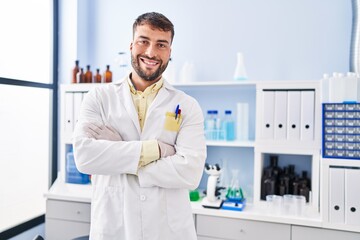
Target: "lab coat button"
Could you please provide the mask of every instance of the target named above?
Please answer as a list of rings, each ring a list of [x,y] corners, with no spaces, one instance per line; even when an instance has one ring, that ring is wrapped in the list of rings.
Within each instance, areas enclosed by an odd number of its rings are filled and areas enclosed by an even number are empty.
[[[140,199],[141,201],[145,201],[146,200],[146,196],[144,195],[140,195]]]

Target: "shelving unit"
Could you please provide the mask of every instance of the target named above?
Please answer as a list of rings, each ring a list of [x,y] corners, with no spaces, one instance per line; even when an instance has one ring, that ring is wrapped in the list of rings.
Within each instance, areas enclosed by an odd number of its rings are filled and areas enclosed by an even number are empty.
[[[231,81],[227,82],[209,82],[177,83],[173,85],[177,88],[196,98],[201,106],[205,115],[206,111],[210,109],[219,109],[221,114],[225,110],[236,112],[236,103],[243,102],[249,104],[249,141],[207,141],[208,151],[207,163],[220,163],[223,159],[227,160],[228,168],[241,170],[240,185],[244,185],[247,199],[247,206],[243,212],[236,212],[225,210],[204,209],[199,203],[192,203],[194,215],[205,216],[216,217],[216,221],[225,218],[277,223],[286,225],[284,231],[289,232],[289,240],[292,225],[320,228],[324,227],[359,232],[359,228],[334,225],[323,223],[323,217],[328,218],[324,210],[327,206],[325,202],[327,183],[326,169],[330,166],[339,163],[335,161],[322,161],[321,156],[321,116],[320,87],[319,81],[267,81],[263,82],[257,81]],[[272,216],[267,213],[266,202],[260,199],[262,173],[265,166],[266,158],[272,154],[280,155],[280,160],[289,156],[293,156],[303,162],[291,162],[296,164],[303,165],[310,170],[312,197],[311,203],[307,205],[307,216],[297,217],[292,217],[284,215]],[[313,121],[310,126],[312,133],[311,137],[294,139],[287,136],[283,139],[264,137],[263,127],[266,114],[264,107],[265,100],[264,92],[283,91],[289,92],[304,91],[313,93],[312,104]],[[67,195],[62,196],[60,189],[64,189],[65,163],[66,155],[71,145],[71,132],[66,132],[66,102],[65,97],[67,93],[83,94],[99,84],[74,84],[61,86],[61,130],[59,173],[57,182],[49,192],[48,200],[68,199]],[[205,189],[207,177],[205,173],[199,187]],[[204,236],[200,234],[198,239],[216,239],[215,236]],[[205,218],[195,218],[198,226]],[[87,193],[89,186],[76,186],[80,189],[83,187]],[[346,163],[352,166],[354,162],[343,161],[342,164]],[[88,204],[90,199],[86,199],[83,203]],[[323,175],[320,182],[320,171]]]

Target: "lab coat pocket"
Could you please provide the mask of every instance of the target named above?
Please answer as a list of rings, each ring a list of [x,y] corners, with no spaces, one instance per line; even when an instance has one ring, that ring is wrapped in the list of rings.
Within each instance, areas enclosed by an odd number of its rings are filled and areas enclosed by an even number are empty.
[[[102,187],[98,186],[94,186],[93,197],[91,207],[92,212],[91,217],[91,224],[95,231],[100,233],[107,234],[111,235],[116,233],[122,227],[123,223],[123,194],[121,186],[108,186]]]
[[[191,207],[189,200],[189,194],[187,189],[167,189],[166,196],[168,220],[168,223],[171,229],[175,232],[177,232],[189,227],[194,226]]]
[[[164,126],[164,130],[170,131],[177,132],[179,131],[182,120],[182,116],[180,115],[178,115],[175,119],[175,113],[169,112],[167,112],[165,118]]]

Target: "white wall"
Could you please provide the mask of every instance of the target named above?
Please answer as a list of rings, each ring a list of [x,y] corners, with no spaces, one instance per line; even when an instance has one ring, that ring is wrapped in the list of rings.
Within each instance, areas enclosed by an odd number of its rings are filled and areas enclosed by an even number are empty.
[[[243,51],[249,79],[256,80],[273,80],[320,79],[323,73],[346,72],[349,68],[349,58],[352,18],[351,1],[337,0],[304,0],[300,1],[290,0],[275,0],[271,1],[257,0],[230,0],[226,1],[204,0],[175,0],[171,1],[159,0],[148,1],[142,0],[131,1],[127,0],[120,1],[114,0],[96,0],[92,1],[78,0],[78,28],[77,55],[82,66],[91,65],[93,70],[98,67],[104,69],[106,64],[110,64],[116,77],[120,70],[115,64],[114,59],[119,51],[128,51],[132,35],[132,23],[137,16],[147,11],[157,11],[166,15],[175,24],[175,36],[172,55],[178,73],[185,61],[191,61],[195,64],[197,72],[197,78],[202,81],[224,81],[231,80],[235,69],[237,51]],[[70,82],[69,66],[60,69],[61,74],[66,72],[67,76],[60,79],[64,82]],[[62,60],[70,62],[71,67],[75,59],[66,58]],[[65,20],[68,16],[64,10],[61,15]],[[61,1],[61,5],[69,1]],[[62,32],[70,30],[62,28]],[[60,49],[61,53],[68,49]]]

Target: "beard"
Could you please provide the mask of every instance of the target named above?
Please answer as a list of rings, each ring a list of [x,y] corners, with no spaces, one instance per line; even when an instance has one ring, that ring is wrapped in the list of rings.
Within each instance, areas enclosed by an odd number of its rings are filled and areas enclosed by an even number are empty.
[[[168,62],[167,62],[164,64],[162,60],[157,59],[153,58],[149,58],[147,59],[156,60],[160,62],[159,68],[158,66],[157,70],[153,73],[151,74],[147,74],[144,70],[141,69],[140,64],[140,57],[145,57],[138,55],[136,58],[132,53],[131,55],[131,63],[133,68],[140,78],[141,78],[146,81],[153,81],[159,78],[166,69],[168,64]]]

